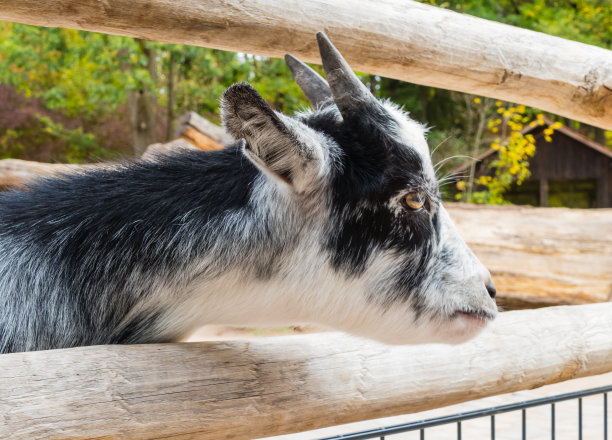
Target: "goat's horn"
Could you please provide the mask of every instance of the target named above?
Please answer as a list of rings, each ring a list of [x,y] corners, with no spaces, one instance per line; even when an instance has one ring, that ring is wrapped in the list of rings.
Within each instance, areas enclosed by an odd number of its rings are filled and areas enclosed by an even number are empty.
[[[354,73],[346,61],[323,32],[319,31],[316,35],[323,66],[326,74],[326,78],[331,90],[335,104],[336,104],[343,116],[350,114],[353,109],[372,100],[373,96],[367,88],[358,78]]]
[[[294,56],[286,53],[285,58],[286,63],[292,72],[296,82],[312,106],[315,108],[323,102],[332,100],[332,94],[329,86],[325,79],[314,70]]]

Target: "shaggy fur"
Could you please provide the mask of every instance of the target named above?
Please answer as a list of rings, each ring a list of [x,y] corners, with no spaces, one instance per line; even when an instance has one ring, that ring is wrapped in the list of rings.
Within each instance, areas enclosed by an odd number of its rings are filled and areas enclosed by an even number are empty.
[[[458,342],[474,336],[496,312],[489,274],[459,237],[442,204],[424,136],[424,129],[392,104],[373,100],[348,111],[331,100],[314,110],[291,118],[273,111],[248,84],[236,84],[226,91],[221,105],[225,127],[239,141],[219,151],[179,151],[148,161],[141,160],[105,169],[41,180],[25,190],[0,194],[0,353],[100,344],[176,341],[203,324],[273,325],[315,323],[394,343],[439,341]],[[407,193],[423,193],[425,206],[414,212],[404,202]]]

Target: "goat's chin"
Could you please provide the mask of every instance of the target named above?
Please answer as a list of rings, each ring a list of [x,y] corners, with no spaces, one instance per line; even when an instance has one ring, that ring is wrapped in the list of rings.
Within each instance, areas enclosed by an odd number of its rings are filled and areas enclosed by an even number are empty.
[[[458,312],[443,325],[443,329],[440,334],[441,338],[440,342],[451,344],[458,344],[466,342],[480,334],[490,323],[491,319],[484,318],[473,314]]]
[[[468,341],[480,334],[489,324],[492,320],[465,313],[457,313],[456,315],[443,321],[436,321],[419,327],[409,335],[394,335],[390,334],[382,335],[378,335],[374,338],[382,342],[391,345],[405,345],[409,344],[414,345],[431,343],[454,344],[460,344]]]

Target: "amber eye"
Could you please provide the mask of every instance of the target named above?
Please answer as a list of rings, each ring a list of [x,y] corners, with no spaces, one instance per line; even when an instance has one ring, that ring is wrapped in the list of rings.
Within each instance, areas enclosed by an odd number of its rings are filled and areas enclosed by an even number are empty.
[[[425,203],[425,196],[423,192],[411,192],[406,195],[405,200],[406,205],[411,209],[416,211],[422,209]]]

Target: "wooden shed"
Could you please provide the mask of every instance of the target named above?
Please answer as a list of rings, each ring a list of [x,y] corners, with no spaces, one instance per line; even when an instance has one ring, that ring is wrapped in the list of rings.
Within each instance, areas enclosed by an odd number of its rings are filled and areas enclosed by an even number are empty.
[[[536,141],[536,152],[529,165],[531,176],[520,186],[515,185],[503,196],[510,202],[520,205],[581,208],[597,208],[612,207],[612,151],[570,128],[563,126],[554,131],[551,142],[545,141],[543,131],[554,122],[544,118],[544,124],[528,128],[523,132],[532,134]],[[475,179],[482,175],[491,175],[492,171],[488,166],[496,157],[497,151],[489,149],[477,157]],[[452,173],[456,175],[465,174],[470,165],[469,161],[454,169]]]

